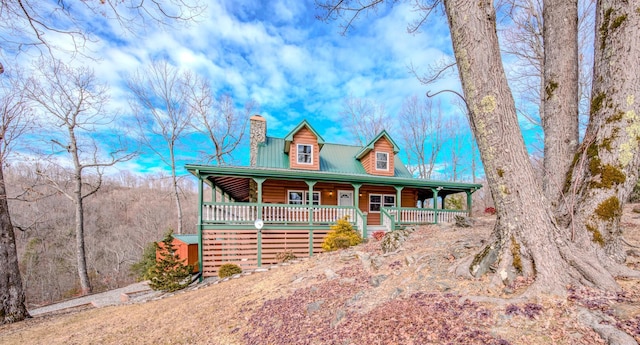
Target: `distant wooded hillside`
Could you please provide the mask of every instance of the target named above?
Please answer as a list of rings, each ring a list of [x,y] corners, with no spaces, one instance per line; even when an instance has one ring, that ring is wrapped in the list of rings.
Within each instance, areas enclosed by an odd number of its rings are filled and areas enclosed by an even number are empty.
[[[85,227],[88,269],[94,292],[120,287],[135,281],[129,267],[142,258],[144,247],[151,242],[160,241],[168,229],[177,227],[175,203],[171,196],[172,188],[169,176],[162,175],[142,177],[123,172],[117,176],[106,179],[97,193],[85,200]],[[6,168],[5,175],[9,196],[9,204],[12,220],[16,228],[16,239],[21,271],[29,305],[33,306],[71,297],[79,293],[79,285],[76,264],[74,224],[74,208],[71,200],[46,185],[38,175],[34,166],[16,165]],[[184,233],[195,233],[197,218],[197,195],[193,181],[187,177],[181,180],[184,215]],[[59,182],[63,186],[65,180],[61,178]]]

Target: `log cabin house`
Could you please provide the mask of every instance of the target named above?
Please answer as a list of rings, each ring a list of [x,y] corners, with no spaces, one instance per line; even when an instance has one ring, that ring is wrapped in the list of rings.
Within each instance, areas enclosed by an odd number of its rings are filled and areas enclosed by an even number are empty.
[[[374,231],[389,231],[406,225],[451,222],[456,215],[469,215],[472,208],[471,194],[482,186],[477,184],[436,181],[414,178],[398,157],[399,148],[387,132],[383,131],[364,147],[327,143],[305,119],[283,138],[267,137],[267,123],[263,117],[256,115],[250,118],[250,166],[203,165],[189,164],[185,168],[199,180],[199,263],[203,278],[216,275],[218,267],[226,263],[236,263],[244,270],[277,263],[280,254],[293,253],[296,257],[311,256],[322,251],[321,244],[331,225],[345,215],[365,239]],[[458,193],[466,194],[466,210],[448,210],[443,208],[446,196]]]

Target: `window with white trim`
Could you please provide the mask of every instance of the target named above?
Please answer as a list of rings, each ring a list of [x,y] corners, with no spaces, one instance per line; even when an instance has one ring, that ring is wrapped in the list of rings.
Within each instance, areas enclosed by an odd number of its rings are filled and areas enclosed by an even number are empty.
[[[313,192],[312,195],[312,204],[315,205],[320,205],[320,192]],[[308,203],[309,200],[309,197],[308,192],[305,192],[305,199]]]
[[[369,194],[369,212],[380,212],[381,207],[390,208],[395,207],[395,200],[396,196],[391,194],[386,195],[378,194]]]
[[[389,170],[389,154],[386,152],[377,152],[375,153],[376,159],[376,170]]]
[[[304,144],[297,144],[297,163],[300,164],[312,164],[313,162],[313,147],[312,145]]]
[[[304,200],[303,197],[304,193],[301,191],[290,190],[289,192],[288,190],[288,204],[295,204],[302,205]]]
[[[307,204],[308,202],[309,193],[307,191],[295,190],[288,190],[288,204],[300,205]],[[320,196],[320,192],[312,192],[312,205],[320,205],[321,203]]]
[[[396,202],[395,200],[396,196],[394,195],[384,195],[383,198],[383,207],[388,208],[392,208],[396,206]]]

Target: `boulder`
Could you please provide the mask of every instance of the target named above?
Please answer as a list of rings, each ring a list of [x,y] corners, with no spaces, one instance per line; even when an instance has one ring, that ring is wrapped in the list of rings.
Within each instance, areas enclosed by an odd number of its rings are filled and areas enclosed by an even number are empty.
[[[411,228],[404,229],[396,230],[386,233],[381,242],[381,247],[384,254],[397,251],[401,245],[409,236],[415,229]]]
[[[453,218],[455,218],[455,225],[456,227],[467,228],[473,226],[474,224],[473,220],[469,217],[467,216],[457,215]]]

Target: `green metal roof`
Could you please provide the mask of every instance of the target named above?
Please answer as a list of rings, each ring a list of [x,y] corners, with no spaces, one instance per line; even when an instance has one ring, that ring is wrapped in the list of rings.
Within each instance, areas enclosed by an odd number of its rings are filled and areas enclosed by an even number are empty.
[[[320,150],[320,172],[369,175],[362,166],[361,162],[356,159],[356,155],[363,149],[359,146],[355,146],[336,144],[324,144]],[[289,156],[283,152],[282,148],[285,143],[285,139],[267,137],[266,141],[258,146],[258,150],[257,167],[265,168],[290,169]],[[394,161],[394,176],[408,178],[412,178],[411,174],[396,154]]]
[[[270,168],[289,169],[289,156],[284,152],[283,148],[285,140],[280,138],[267,137],[265,141],[258,146],[258,152],[256,164],[259,167]]]
[[[250,179],[270,179],[336,182],[341,183],[382,185],[400,187],[412,187],[429,190],[438,190],[440,195],[445,195],[460,192],[473,192],[480,189],[483,185],[477,184],[430,180],[414,178],[397,154],[398,147],[388,134],[384,130],[366,146],[357,146],[326,143],[305,120],[301,123],[284,138],[266,137],[266,140],[258,145],[258,150],[256,166],[222,166],[191,164],[185,166],[189,172],[211,184],[219,187],[232,196],[235,201],[249,201]],[[290,168],[289,156],[283,148],[289,146],[295,135],[304,125],[317,136],[320,149],[320,166],[319,171]],[[368,174],[359,160],[365,153],[373,149],[375,142],[383,136],[387,138],[393,146],[395,155],[394,164],[394,176],[381,176]]]
[[[196,234],[174,234],[173,237],[187,244],[198,244],[198,235]]]

